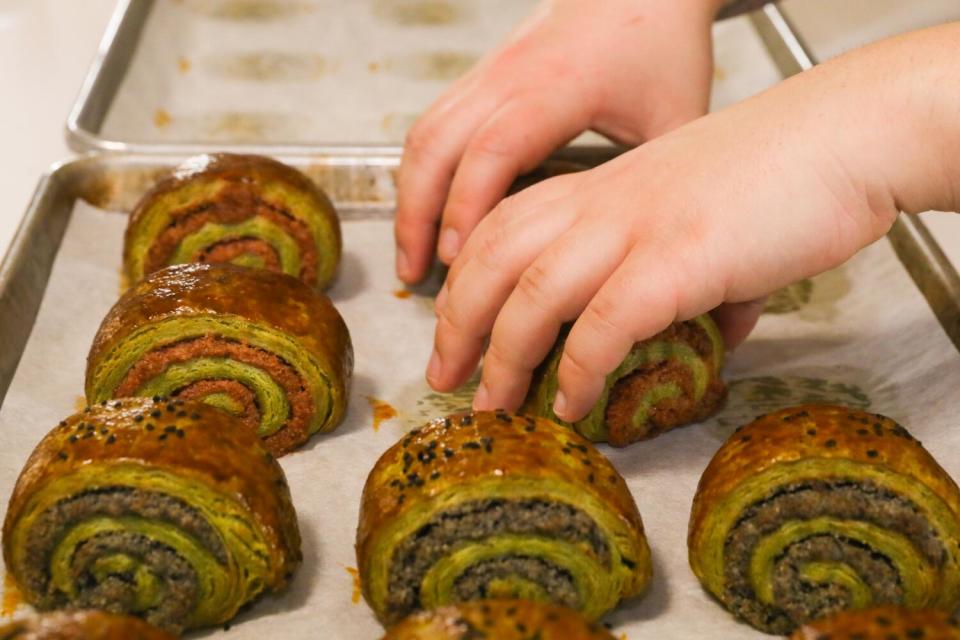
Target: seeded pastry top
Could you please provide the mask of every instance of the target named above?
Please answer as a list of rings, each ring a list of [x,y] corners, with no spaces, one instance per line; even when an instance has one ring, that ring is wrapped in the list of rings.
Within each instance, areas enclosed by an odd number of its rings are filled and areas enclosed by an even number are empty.
[[[194,479],[247,506],[256,518],[272,548],[284,550],[283,556],[291,563],[299,562],[299,533],[284,473],[272,455],[262,447],[259,438],[230,415],[204,404],[156,397],[123,399],[90,407],[64,420],[41,440],[29,458],[14,488],[4,525],[4,538],[9,538],[20,515],[35,495],[51,482],[92,465],[142,467],[144,474],[155,469]],[[292,565],[280,570],[279,581],[292,569]],[[6,557],[7,566],[13,566],[12,557]],[[13,552],[8,544],[4,552]]]
[[[642,535],[643,527],[636,505],[623,479],[612,465],[588,440],[571,430],[545,419],[514,415],[499,411],[462,413],[436,420],[411,432],[383,454],[370,474],[363,493],[358,543],[361,550],[379,527],[385,522],[401,516],[420,502],[431,499],[456,486],[480,482],[529,478],[551,483],[569,484],[611,506],[628,527]]]
[[[804,405],[783,410],[763,416],[735,432],[718,451],[701,477],[690,531],[698,530],[709,511],[703,507],[721,500],[746,479],[760,474],[776,466],[809,459],[848,460],[857,463],[880,466],[898,474],[914,477],[944,499],[955,514],[960,514],[960,489],[934,459],[904,427],[887,417],[839,406],[821,405]]]

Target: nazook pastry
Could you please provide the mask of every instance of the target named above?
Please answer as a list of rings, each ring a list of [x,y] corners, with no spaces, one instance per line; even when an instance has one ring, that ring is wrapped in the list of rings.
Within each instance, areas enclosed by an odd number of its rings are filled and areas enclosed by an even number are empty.
[[[736,615],[760,630],[784,635],[805,622],[843,610],[885,604],[953,610],[960,602],[960,491],[953,480],[906,429],[887,417],[839,406],[807,405],[778,411],[758,419],[734,433],[711,460],[700,481],[692,508],[688,540],[690,565],[706,589]]]
[[[606,458],[581,436],[545,419],[516,416],[502,412],[473,412],[439,419],[409,433],[383,454],[369,475],[363,492],[356,549],[364,596],[382,623],[391,624],[418,610],[435,608],[455,602],[489,598],[522,598],[555,603],[581,612],[590,621],[611,610],[621,599],[642,594],[651,577],[651,561],[640,515],[623,479]]]

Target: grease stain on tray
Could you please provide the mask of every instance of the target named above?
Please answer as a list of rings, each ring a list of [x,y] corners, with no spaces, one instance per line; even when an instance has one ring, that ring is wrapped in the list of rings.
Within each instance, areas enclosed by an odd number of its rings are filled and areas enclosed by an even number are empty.
[[[261,21],[283,19],[316,9],[310,3],[293,0],[190,0],[182,4],[188,9],[212,18],[235,21]]]
[[[381,18],[402,26],[443,26],[458,22],[464,18],[463,9],[446,0],[375,0],[374,11]]]
[[[373,414],[373,422],[372,424],[374,431],[378,431],[382,423],[397,417],[398,413],[396,409],[387,402],[371,396],[366,397]]]
[[[383,64],[383,68],[395,74],[422,81],[438,81],[447,82],[458,79],[473,66],[479,58],[476,54],[460,51],[447,50],[422,52],[387,59]]]
[[[0,603],[0,616],[7,617],[12,617],[17,610],[24,602],[23,596],[10,573],[5,573],[3,583],[3,592],[2,603]]]
[[[418,118],[418,114],[412,113],[389,113],[381,119],[380,128],[387,137],[388,142],[396,142],[403,141],[407,133],[410,128]]]
[[[796,313],[800,319],[816,322],[830,321],[836,318],[840,310],[839,302],[853,290],[850,278],[842,266],[809,279],[805,279],[778,290],[769,297],[763,311],[764,314],[780,315]]]
[[[312,54],[302,54],[279,51],[263,50],[212,56],[203,62],[214,74],[233,80],[264,82],[276,81],[283,82],[308,81],[318,79],[333,68],[324,56]]]
[[[299,128],[295,117],[275,112],[226,112],[215,114],[207,114],[197,117],[196,128],[203,132],[203,137],[216,141],[227,141],[250,142],[268,139],[272,141],[294,139]]]
[[[358,604],[360,600],[362,591],[359,572],[357,568],[353,567],[345,567],[346,572],[352,577],[352,587],[351,602],[354,604]]]
[[[153,120],[154,125],[159,129],[166,129],[172,122],[172,117],[166,109],[162,108],[157,108],[154,113]]]

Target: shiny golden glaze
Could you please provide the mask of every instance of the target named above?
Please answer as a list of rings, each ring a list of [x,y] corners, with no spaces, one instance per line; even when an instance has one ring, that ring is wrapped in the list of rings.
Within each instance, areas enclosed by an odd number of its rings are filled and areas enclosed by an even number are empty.
[[[521,477],[557,480],[578,486],[609,505],[639,536],[643,536],[643,525],[635,503],[624,480],[608,460],[585,438],[546,419],[515,416],[501,412],[485,411],[452,416],[434,421],[413,431],[383,454],[371,472],[363,491],[357,541],[358,557],[366,558],[375,533],[384,523],[401,517],[423,500],[428,500],[455,486],[467,485],[488,477]],[[417,459],[416,453],[435,439],[457,453],[450,458],[438,454],[427,466]],[[407,479],[410,473],[415,473],[426,482],[405,488],[406,497],[401,503],[391,482],[398,481],[408,484]],[[413,456],[404,474],[404,453]],[[477,448],[463,447],[466,443],[476,443]],[[435,479],[429,479],[434,472],[440,473]]]
[[[845,640],[849,639],[868,640],[960,640],[960,625],[956,617],[942,611],[932,609],[912,610],[891,606],[886,606],[864,610],[843,612],[828,618],[805,624],[790,636],[790,640]]]
[[[230,495],[254,514],[272,553],[273,574],[267,588],[281,589],[301,560],[299,529],[283,471],[272,455],[266,452],[255,434],[239,425],[232,416],[203,404],[161,399],[132,398],[112,401],[108,405],[91,407],[62,421],[37,445],[20,474],[11,497],[3,530],[4,540],[9,540],[20,515],[36,492],[41,492],[47,483],[93,463],[137,464],[172,472]],[[94,424],[93,437],[74,439],[79,423]],[[13,566],[12,547],[4,544],[4,558],[8,567]],[[162,438],[168,425],[174,427],[173,434]],[[159,418],[151,414],[160,411]]]
[[[960,514],[960,491],[955,483],[926,450],[900,425],[886,417],[838,406],[820,405],[803,405],[768,414],[738,430],[719,449],[702,475],[694,502],[689,531],[691,549],[703,531],[703,526],[713,506],[735,490],[740,483],[777,465],[810,458],[839,459],[886,467],[896,473],[916,478],[944,500],[954,514]]]
[[[390,628],[382,640],[478,640],[482,638],[493,640],[528,640],[535,638],[542,640],[615,640],[599,623],[590,623],[574,611],[558,606],[522,600],[486,600],[459,604],[413,615]]]
[[[174,640],[175,636],[150,625],[138,618],[99,611],[78,611],[76,612],[52,612],[0,626],[0,640]]]
[[[302,345],[332,367],[331,375],[337,379],[348,380],[352,372],[353,356],[348,330],[340,315],[327,297],[309,288],[296,278],[283,274],[225,264],[186,264],[169,267],[146,277],[125,293],[102,322],[88,357],[88,386],[93,364],[124,336],[142,325],[170,317],[209,314],[233,314],[254,322],[274,327],[296,337]]]
[[[330,241],[335,250],[337,263],[342,250],[342,237],[338,218],[335,209],[326,194],[301,172],[269,157],[259,155],[222,153],[198,156],[190,159],[178,168],[172,176],[159,182],[143,196],[130,215],[125,236],[124,251],[124,264],[128,264],[133,232],[154,202],[179,189],[188,183],[200,180],[210,182],[221,180],[234,185],[242,185],[247,190],[260,191],[264,185],[276,183],[286,185],[292,190],[305,194],[328,221],[332,234]],[[318,283],[323,286],[329,283]],[[128,273],[128,277],[135,277]]]

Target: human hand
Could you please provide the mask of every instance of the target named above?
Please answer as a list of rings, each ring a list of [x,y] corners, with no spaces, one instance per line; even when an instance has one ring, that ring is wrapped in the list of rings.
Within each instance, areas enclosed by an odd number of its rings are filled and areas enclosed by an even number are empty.
[[[480,223],[453,264],[437,303],[438,324],[427,379],[436,390],[452,390],[471,374],[489,337],[475,408],[514,408],[521,404],[533,370],[552,346],[562,324],[575,319],[558,371],[559,390],[554,413],[571,422],[585,415],[602,391],[605,376],[616,368],[634,343],[655,334],[675,320],[689,319],[725,303],[744,304],[787,284],[838,265],[888,231],[899,210],[950,209],[960,206],[960,158],[953,152],[960,138],[955,116],[960,99],[960,71],[951,62],[960,52],[960,24],[878,44],[803,74],[760,96],[682,127],[591,171],[554,178],[507,199]]]
[[[408,135],[399,174],[396,228],[398,277],[409,284],[423,279],[432,260],[440,222],[438,256],[449,265],[477,223],[497,204],[517,176],[533,169],[554,150],[590,128],[629,146],[655,137],[707,112],[712,68],[711,25],[720,0],[545,0],[506,42],[448,89],[413,126]]]

